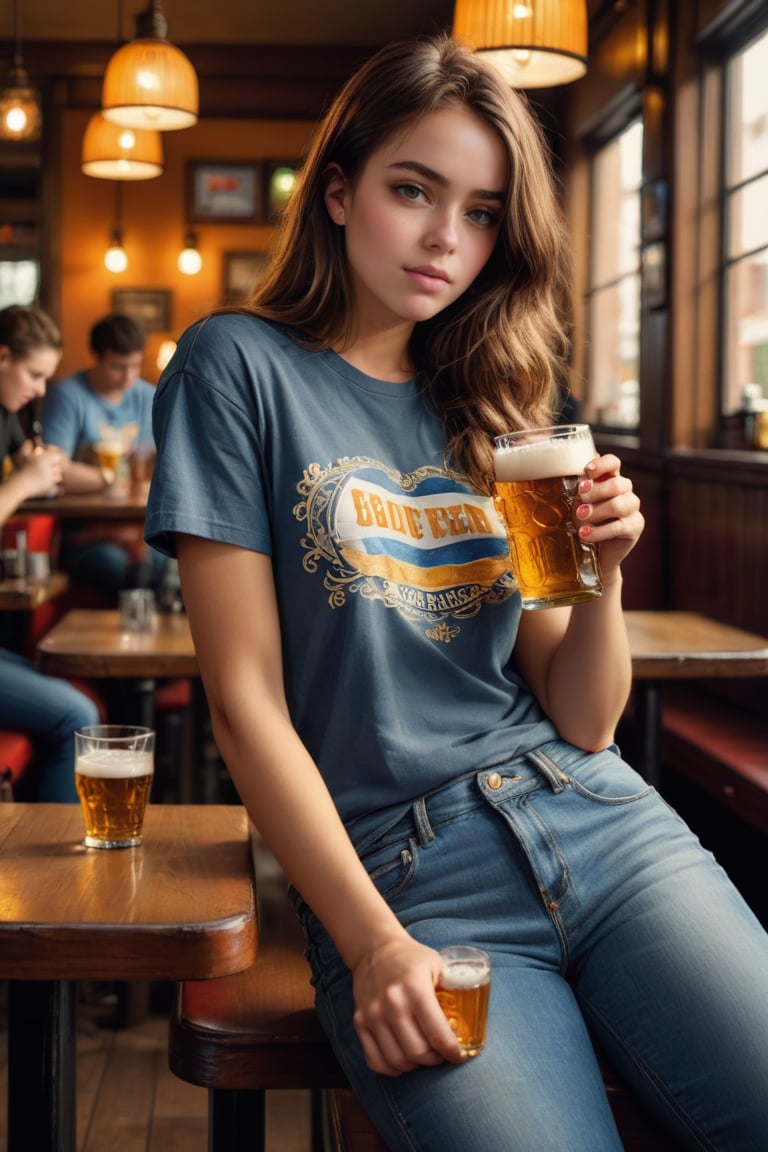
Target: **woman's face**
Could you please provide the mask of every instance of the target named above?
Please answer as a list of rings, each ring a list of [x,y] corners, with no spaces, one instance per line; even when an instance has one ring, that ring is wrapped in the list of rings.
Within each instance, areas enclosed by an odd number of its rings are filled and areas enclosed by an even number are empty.
[[[45,394],[46,384],[57,368],[60,358],[60,352],[51,348],[39,348],[20,358],[14,359],[8,346],[0,346],[0,404],[7,412],[17,412],[31,400],[41,397]]]
[[[340,174],[329,182],[326,201],[332,220],[344,227],[347,256],[353,285],[355,315],[358,331],[430,319],[458,298],[473,282],[493,252],[502,219],[509,180],[507,156],[500,138],[479,116],[461,105],[446,105],[398,131],[370,155],[358,179],[350,183]]]

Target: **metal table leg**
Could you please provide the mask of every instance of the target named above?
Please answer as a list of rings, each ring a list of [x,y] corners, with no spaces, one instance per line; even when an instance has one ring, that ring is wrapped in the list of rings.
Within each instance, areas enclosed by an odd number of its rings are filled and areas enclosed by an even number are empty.
[[[76,983],[69,981],[10,981],[8,1013],[8,1152],[76,1152]]]

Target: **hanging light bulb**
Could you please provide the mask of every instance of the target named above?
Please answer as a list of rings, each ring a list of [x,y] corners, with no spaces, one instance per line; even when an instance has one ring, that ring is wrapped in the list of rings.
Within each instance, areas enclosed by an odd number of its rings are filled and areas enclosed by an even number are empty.
[[[127,255],[123,247],[123,240],[121,224],[122,196],[121,184],[115,183],[115,211],[114,222],[110,234],[110,244],[104,256],[104,264],[108,271],[115,274],[124,272],[128,265]]]
[[[456,0],[453,21],[453,35],[494,62],[512,87],[521,88],[548,87],[572,82],[585,74],[587,65],[588,24],[586,0],[531,0],[527,3],[511,3],[507,0]]]
[[[177,259],[177,266],[179,271],[186,275],[195,275],[200,272],[202,265],[202,258],[197,246],[197,237],[194,231],[188,230],[185,236],[183,249],[180,252]]]
[[[104,257],[104,264],[108,271],[115,274],[124,272],[127,268],[128,262],[127,255],[123,247],[122,233],[119,228],[114,227],[111,231],[110,245],[106,251]]]
[[[107,120],[125,127],[166,131],[186,128],[196,123],[199,109],[199,89],[197,75],[188,58],[167,40],[167,23],[160,0],[154,0],[145,11],[136,16],[137,38],[119,48],[108,62],[102,89],[102,110]]]
[[[97,178],[121,180],[140,180],[153,178],[163,173],[163,148],[161,134],[156,131],[124,128],[110,122],[100,112],[92,115],[87,125],[82,144],[81,166],[84,174]]]
[[[21,52],[21,24],[19,0],[14,1],[14,27],[15,49],[13,63],[9,70],[6,85],[0,93],[0,139],[13,140],[33,140],[39,136],[42,119],[38,95],[31,83],[23,62]]]

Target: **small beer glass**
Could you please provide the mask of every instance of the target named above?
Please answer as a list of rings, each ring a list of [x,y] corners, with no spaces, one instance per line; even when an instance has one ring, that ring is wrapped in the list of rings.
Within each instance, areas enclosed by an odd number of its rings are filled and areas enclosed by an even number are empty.
[[[597,455],[589,426],[583,423],[513,432],[494,439],[495,503],[507,529],[513,571],[518,584],[524,609],[535,609],[574,604],[600,597],[602,591],[602,581],[595,547],[582,541],[573,519],[573,508],[578,495],[578,483],[588,462]]]
[[[142,842],[144,817],[154,772],[155,732],[149,728],[124,725],[97,725],[75,730],[75,781],[85,825],[85,846],[108,849],[139,846]]]
[[[442,973],[435,994],[465,1056],[477,1056],[485,1045],[488,1007],[491,977],[491,962],[489,954],[483,950],[469,945],[456,945],[441,949]]]

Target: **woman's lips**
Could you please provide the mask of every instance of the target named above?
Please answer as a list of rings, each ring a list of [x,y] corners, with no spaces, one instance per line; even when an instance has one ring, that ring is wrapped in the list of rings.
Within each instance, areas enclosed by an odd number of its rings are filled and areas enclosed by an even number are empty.
[[[419,286],[428,291],[438,291],[450,282],[448,275],[442,270],[428,266],[419,266],[406,269],[407,274],[419,284]]]

